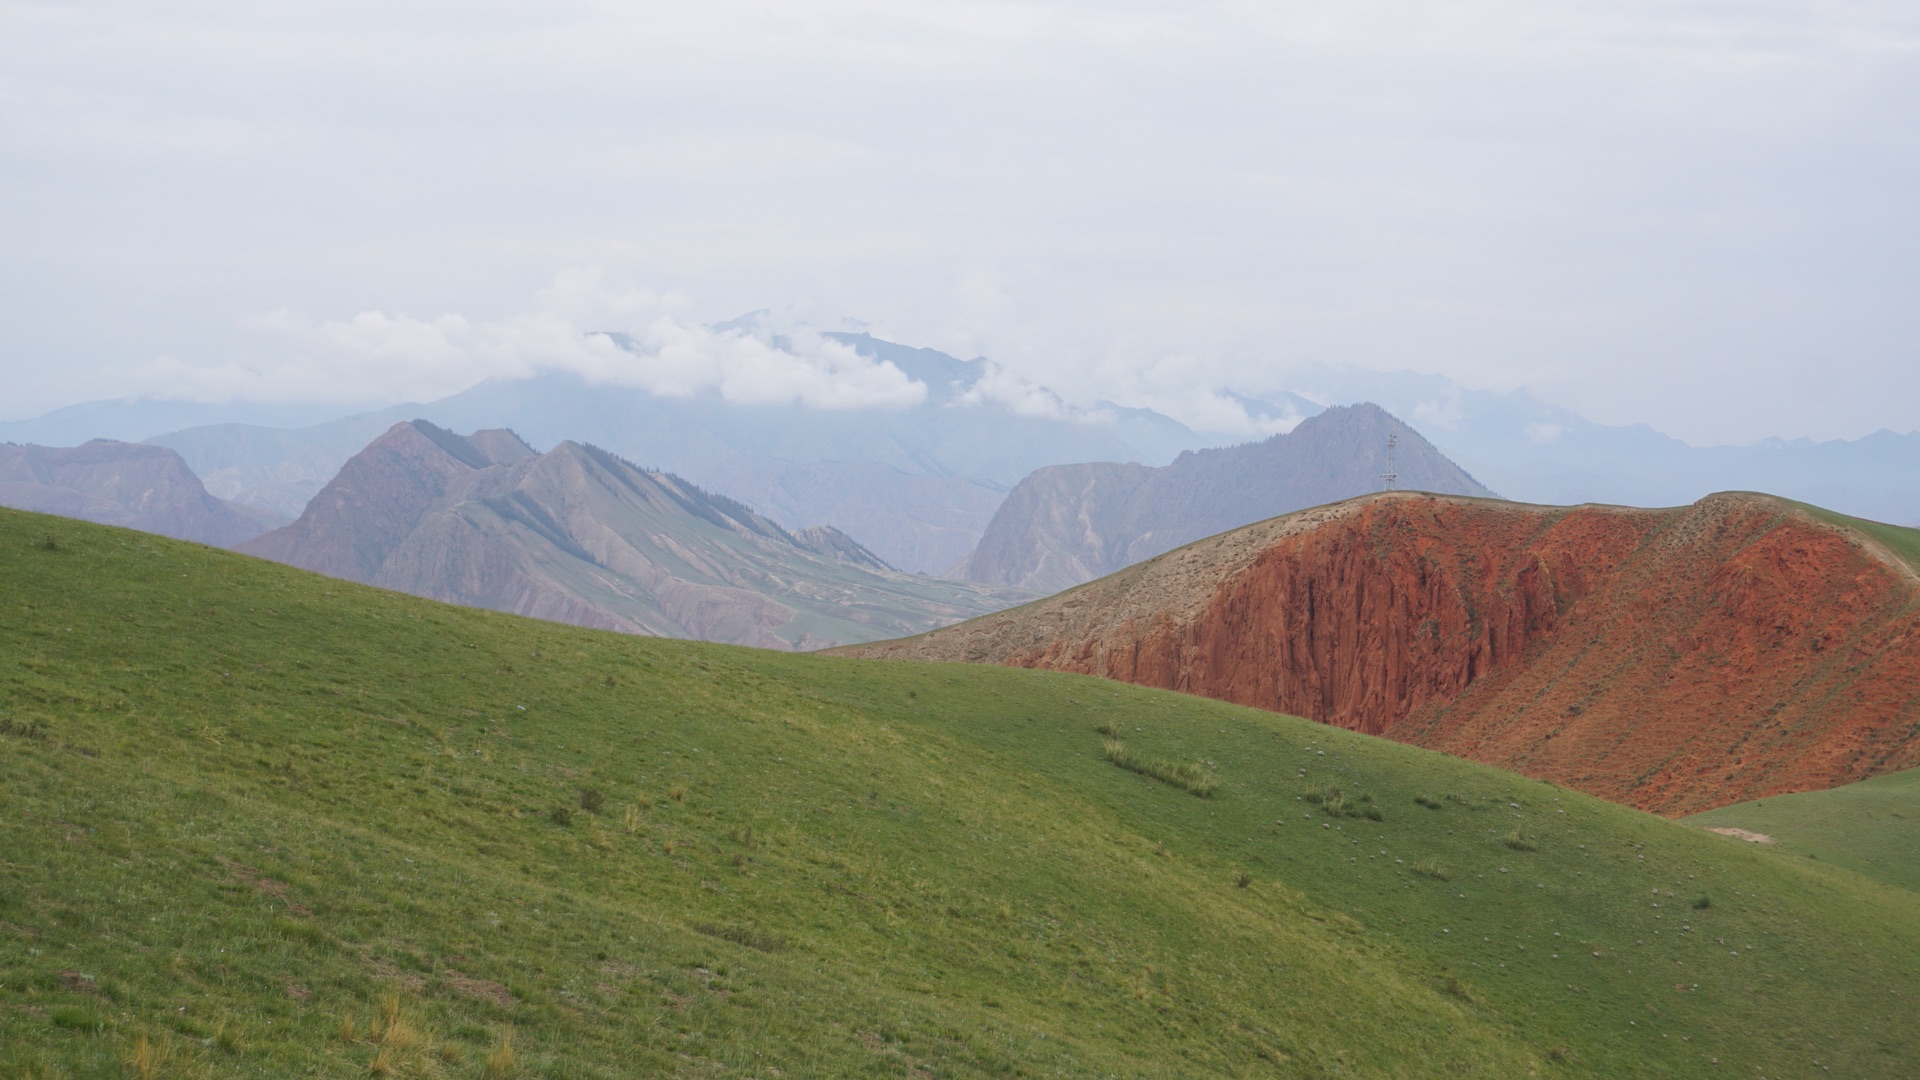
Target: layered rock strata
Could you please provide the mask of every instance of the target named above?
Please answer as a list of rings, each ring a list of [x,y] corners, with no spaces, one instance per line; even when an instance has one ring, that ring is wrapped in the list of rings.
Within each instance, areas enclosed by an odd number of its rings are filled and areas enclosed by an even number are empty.
[[[1920,764],[1920,584],[1913,569],[1863,534],[1771,497],[1727,493],[1678,509],[1554,508],[1390,492],[1294,514],[1217,536],[1044,601],[911,639],[851,649],[861,655],[988,662],[1092,674],[1292,713],[1497,765],[1655,812],[1676,815],[1782,792],[1824,788]]]

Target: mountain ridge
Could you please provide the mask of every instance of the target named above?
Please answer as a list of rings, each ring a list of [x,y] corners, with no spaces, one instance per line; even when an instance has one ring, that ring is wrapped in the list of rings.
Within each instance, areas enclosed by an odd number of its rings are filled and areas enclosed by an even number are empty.
[[[802,649],[883,635],[891,627],[930,627],[1005,605],[1013,594],[897,573],[843,532],[817,528],[799,537],[742,504],[665,472],[651,472],[596,446],[568,441],[541,455],[509,431],[483,431],[462,437],[421,419],[397,424],[348,462],[295,523],[239,547],[245,553],[421,596],[623,632],[724,641],[780,649]]]
[[[1920,589],[1912,565],[1860,530],[1766,495],[1727,492],[1683,508],[1545,507],[1396,491],[1314,508],[1209,538],[1054,597],[911,639],[839,650],[850,655],[994,663],[1092,674],[1283,711],[1485,762],[1666,815],[1682,814],[1778,793],[1831,787],[1920,763]]]
[[[1321,365],[1292,372],[1294,391],[1220,390],[1262,430],[1282,430],[1328,405],[1372,401],[1411,421],[1446,455],[1488,486],[1521,501],[1551,504],[1602,502],[1658,507],[1687,503],[1719,490],[1762,490],[1859,516],[1920,526],[1920,433],[1884,428],[1852,438],[1773,437],[1729,445],[1692,445],[1643,423],[1601,423],[1536,397],[1526,387],[1500,392],[1469,388],[1444,377],[1405,370],[1379,372]],[[394,422],[419,415],[458,429],[516,426],[541,446],[576,436],[743,498],[793,528],[807,523],[806,509],[863,489],[874,475],[828,479],[834,464],[819,456],[733,451],[706,439],[707,460],[654,458],[645,446],[625,444],[616,425],[556,433],[499,403],[478,405],[489,393],[478,386],[451,397],[341,417],[349,405],[200,404],[154,399],[91,400],[30,419],[0,422],[0,439],[68,446],[93,437],[158,441],[180,450],[213,494],[294,517],[346,458]],[[1105,458],[1163,464],[1181,449],[1223,444],[1224,436],[1209,432],[1169,442],[1158,436],[1136,440],[1138,455],[1097,452],[1041,453],[1012,476],[987,476],[974,469],[957,469],[981,482],[917,494],[919,465],[888,463],[896,487],[884,504],[825,516],[846,523],[895,521],[905,542],[884,552],[893,564],[938,573],[965,556],[1002,495],[1036,466]],[[821,335],[924,381],[936,403],[953,382],[975,378],[983,363],[885,341],[869,334],[832,332]],[[717,331],[768,334],[768,316],[763,311],[711,327]],[[781,470],[810,464],[829,466],[815,476]],[[351,435],[336,431],[342,421],[361,424]]]
[[[1407,488],[1468,495],[1492,494],[1407,425],[1374,404],[1328,408],[1283,434],[1234,446],[1185,451],[1165,467],[1110,463],[1053,466],[1031,473],[1002,503],[972,554],[951,572],[956,578],[1048,592],[1071,587],[1195,540],[1273,516],[1378,489],[1386,470],[1389,438],[1395,439],[1395,478]]]
[[[823,335],[871,360],[903,365],[929,386],[928,400],[915,407],[844,410],[729,402],[713,391],[680,398],[553,373],[517,380],[491,380],[428,404],[406,404],[293,430],[230,424],[184,429],[153,436],[152,442],[178,449],[213,491],[296,515],[347,460],[393,424],[418,417],[457,430],[511,427],[533,446],[551,447],[572,438],[733,496],[792,530],[827,521],[847,531],[892,567],[934,574],[948,570],[971,550],[1004,494],[1035,468],[1058,461],[1117,458],[1160,462],[1205,441],[1179,422],[1151,410],[1105,407],[1038,417],[970,393],[986,370],[986,360],[964,360],[859,334]]]
[[[132,528],[224,548],[248,540],[284,523],[284,519],[260,508],[236,504],[212,496],[178,453],[163,447],[109,440],[92,440],[76,447],[0,444],[0,505]]]

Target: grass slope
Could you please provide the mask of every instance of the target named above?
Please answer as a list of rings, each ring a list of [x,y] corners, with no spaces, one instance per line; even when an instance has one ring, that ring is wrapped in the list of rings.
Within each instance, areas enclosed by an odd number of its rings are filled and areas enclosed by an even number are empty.
[[[1915,1072],[1919,895],[1475,765],[1283,716],[1073,676],[985,667],[862,662],[589,632],[380,592],[205,548],[59,519],[0,511],[0,1074],[11,1076],[369,1076],[1900,1076]],[[1205,798],[1106,761],[1102,747],[1117,737],[1144,760],[1201,764],[1217,781]]]
[[[1920,891],[1920,768],[1878,777],[1834,789],[1778,796],[1730,806],[1684,819],[1690,824],[1711,828],[1736,828],[1772,837],[1778,850],[1839,865],[1893,885]]]

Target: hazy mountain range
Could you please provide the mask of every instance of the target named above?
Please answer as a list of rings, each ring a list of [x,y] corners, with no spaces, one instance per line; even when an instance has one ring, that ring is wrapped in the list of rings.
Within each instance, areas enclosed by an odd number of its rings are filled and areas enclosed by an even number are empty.
[[[1030,594],[899,573],[839,531],[822,527],[792,533],[735,501],[668,474],[642,469],[599,448],[567,440],[542,455],[505,430],[485,430],[463,437],[424,421],[397,424],[348,461],[294,523],[238,546],[241,551],[335,576],[436,599],[603,629],[786,649],[805,649],[918,632],[1030,598]]]
[[[1026,416],[1001,403],[968,395],[987,371],[987,363],[889,343],[863,334],[827,335],[869,357],[892,363],[929,388],[925,402],[908,409],[822,410],[793,405],[741,405],[708,394],[676,399],[556,374],[516,381],[493,380],[433,403],[407,404],[297,428],[222,422],[153,434],[154,418],[183,415],[176,403],[128,402],[65,410],[66,416],[0,426],[0,437],[51,440],[63,431],[146,438],[179,451],[214,494],[295,516],[346,460],[396,422],[419,418],[456,430],[509,427],[536,447],[579,440],[736,497],[790,529],[831,521],[899,569],[939,574],[968,554],[1005,493],[1036,467],[1068,461],[1116,460],[1161,463],[1205,441],[1183,425],[1154,411],[1103,406],[1088,411]]]
[[[96,439],[75,447],[0,444],[0,505],[127,527],[219,546],[231,546],[284,523],[286,518],[259,507],[233,503],[211,496],[180,455],[165,447]]]
[[[957,571],[958,578],[1049,593],[1069,588],[1199,539],[1269,517],[1378,490],[1388,465],[1388,439],[1396,439],[1394,466],[1400,488],[1485,497],[1493,494],[1406,425],[1374,404],[1333,407],[1302,422],[1289,433],[1235,447],[1189,451],[1164,467],[1109,463],[1051,466],[1036,471],[1018,485],[997,511],[977,548]]]
[[[734,497],[788,529],[830,521],[900,570],[940,574],[970,557],[1010,489],[1039,467],[1092,463],[1165,465],[1183,451],[1223,445],[1243,436],[1196,432],[1159,412],[1102,405],[1087,409],[1017,410],[978,391],[991,365],[856,334],[826,336],[897,368],[928,387],[925,402],[912,408],[835,410],[730,403],[714,393],[675,399],[561,375],[490,381],[435,402],[400,405],[314,423],[327,407],[203,405],[139,399],[78,405],[32,420],[0,424],[0,439],[73,444],[95,436],[148,441],[177,450],[215,496],[296,516],[345,461],[396,422],[419,418],[460,430],[509,427],[537,448],[577,439]],[[1683,505],[1715,490],[1747,489],[1783,495],[1878,520],[1920,523],[1920,434],[1879,433],[1851,441],[1770,440],[1741,447],[1693,447],[1644,426],[1599,425],[1526,392],[1475,392],[1433,376],[1326,368],[1301,377],[1314,393],[1227,394],[1269,431],[1319,413],[1323,402],[1374,401],[1426,435],[1440,452],[1502,497],[1557,505],[1592,501],[1651,506]]]
[[[1753,490],[1810,502],[1844,513],[1899,524],[1920,524],[1920,434],[1882,430],[1854,440],[1768,439],[1747,445],[1695,447],[1642,424],[1610,425],[1591,422],[1573,410],[1543,401],[1524,388],[1506,392],[1470,390],[1442,377],[1408,372],[1372,372],[1344,368],[1318,370],[1302,376],[1324,401],[1374,401],[1417,428],[1444,453],[1507,499],[1555,505],[1595,502],[1654,507],[1687,505],[1715,491]],[[1253,415],[1301,410],[1301,396],[1243,397]]]

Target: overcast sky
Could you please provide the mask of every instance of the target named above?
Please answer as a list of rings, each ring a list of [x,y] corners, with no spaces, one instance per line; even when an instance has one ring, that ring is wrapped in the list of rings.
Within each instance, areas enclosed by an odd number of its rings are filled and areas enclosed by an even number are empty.
[[[894,3],[244,2],[0,3],[0,419],[96,397],[132,394],[372,401],[439,396],[489,374],[606,364],[577,344],[581,328],[636,329],[683,373],[711,362],[710,386],[774,370],[700,325],[758,308],[830,328],[853,316],[896,340],[989,357],[1076,400],[1110,398],[1198,417],[1212,388],[1283,389],[1310,363],[1418,370],[1497,390],[1521,386],[1603,422],[1645,421],[1696,443],[1916,429],[1920,415],[1920,7],[1909,0],[1399,3]],[[796,396],[827,407],[909,400],[901,384],[816,344],[794,357]]]

